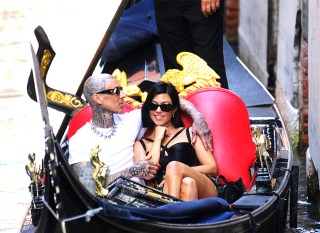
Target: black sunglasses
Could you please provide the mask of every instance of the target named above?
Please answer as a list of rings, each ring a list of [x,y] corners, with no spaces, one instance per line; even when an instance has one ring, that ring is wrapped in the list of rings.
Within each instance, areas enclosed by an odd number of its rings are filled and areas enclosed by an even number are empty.
[[[122,89],[123,88],[119,86],[117,87],[116,87],[112,89],[108,89],[95,93],[98,94],[109,94],[113,95],[115,94],[120,95],[120,93]]]
[[[153,111],[159,108],[157,107],[160,107],[161,111],[166,112],[168,112],[174,109],[175,109],[174,105],[170,104],[163,104],[159,105],[156,103],[152,102],[148,104],[148,109]]]

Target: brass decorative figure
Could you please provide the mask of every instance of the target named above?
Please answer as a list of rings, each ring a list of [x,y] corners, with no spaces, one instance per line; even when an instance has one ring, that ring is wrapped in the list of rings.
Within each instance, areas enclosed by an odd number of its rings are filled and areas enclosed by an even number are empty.
[[[107,196],[109,191],[106,187],[108,183],[109,169],[108,165],[100,160],[99,157],[99,153],[101,150],[98,145],[91,149],[91,162],[94,168],[93,167],[92,175],[94,182],[95,180],[96,187],[95,191],[96,195],[101,197],[105,197]]]
[[[262,133],[261,134],[260,129],[258,126],[254,126],[252,130],[253,140],[256,146],[256,155],[257,159],[259,159],[262,168],[264,167],[263,164],[263,159],[265,162],[267,167],[267,160],[270,160],[272,163],[272,159],[270,155],[267,150],[269,150],[271,147],[271,142],[270,140],[264,132]]]
[[[136,84],[134,84],[128,85],[128,82],[126,73],[123,70],[122,72],[118,69],[117,69],[113,71],[112,76],[114,76],[118,81],[120,85],[123,89],[123,92],[128,96],[124,98],[126,98],[129,100],[127,97],[136,96],[140,96],[141,98],[141,102],[145,102],[147,96],[147,92],[142,92],[138,85]]]
[[[184,97],[189,93],[198,89],[206,87],[219,87],[222,85],[216,80],[220,78],[214,70],[210,68],[204,60],[198,56],[192,53],[188,52],[182,52],[177,55],[176,61],[184,68],[182,70],[174,69],[170,69],[162,76],[160,80],[166,82],[172,83],[175,87],[179,93],[179,97]]]
[[[31,182],[30,186],[36,193],[37,198],[39,195],[39,188],[43,186],[41,179],[42,176],[40,166],[38,168],[35,160],[36,156],[35,153],[29,153],[28,156],[29,162],[25,167],[27,175],[30,177]]]

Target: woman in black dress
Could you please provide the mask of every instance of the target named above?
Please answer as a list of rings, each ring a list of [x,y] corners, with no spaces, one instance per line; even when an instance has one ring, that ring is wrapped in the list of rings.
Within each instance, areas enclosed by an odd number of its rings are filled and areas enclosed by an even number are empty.
[[[160,163],[161,167],[151,185],[156,188],[163,190],[164,193],[171,195],[186,201],[210,197],[217,196],[217,191],[212,179],[217,175],[217,168],[215,160],[210,150],[205,150],[201,140],[197,140],[193,145],[192,142],[191,128],[185,128],[181,118],[181,111],[178,93],[173,85],[165,82],[158,82],[152,87],[142,108],[142,120],[143,126],[149,128],[149,133],[142,139],[134,144],[134,160],[136,161],[151,153],[153,162]]]

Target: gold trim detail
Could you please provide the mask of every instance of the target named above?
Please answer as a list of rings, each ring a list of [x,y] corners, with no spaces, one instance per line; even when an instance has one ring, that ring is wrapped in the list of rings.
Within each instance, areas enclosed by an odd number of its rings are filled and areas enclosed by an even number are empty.
[[[84,106],[82,102],[75,97],[69,94],[62,94],[61,92],[55,91],[49,91],[47,94],[47,98],[52,101],[55,102],[63,104],[76,108],[81,108]]]
[[[42,57],[41,62],[40,69],[42,77],[44,77],[46,71],[49,64],[51,60],[52,55],[51,54],[49,50],[45,49]]]

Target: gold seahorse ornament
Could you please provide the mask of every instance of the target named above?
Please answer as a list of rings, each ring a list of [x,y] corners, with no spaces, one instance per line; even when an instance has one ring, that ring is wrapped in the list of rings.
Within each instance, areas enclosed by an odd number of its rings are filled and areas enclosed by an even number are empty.
[[[97,145],[91,149],[91,162],[93,166],[92,177],[95,182],[96,186],[95,192],[97,196],[103,197],[107,196],[109,192],[107,188],[109,175],[109,166],[105,163],[99,160],[99,152],[101,152],[99,145]]]

